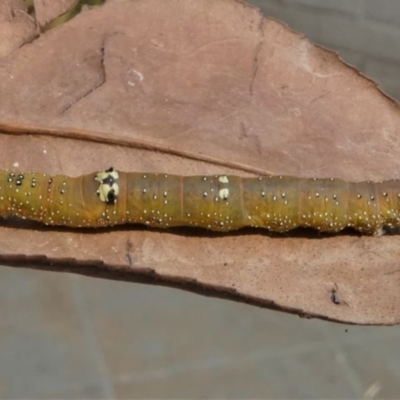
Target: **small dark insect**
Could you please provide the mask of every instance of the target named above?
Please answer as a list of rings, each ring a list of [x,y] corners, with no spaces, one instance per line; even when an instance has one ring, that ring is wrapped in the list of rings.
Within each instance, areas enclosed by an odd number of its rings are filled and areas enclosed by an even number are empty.
[[[342,300],[338,294],[338,287],[336,283],[335,284],[335,288],[331,289],[331,296],[330,296],[332,303],[333,303],[337,305],[347,305],[347,303],[343,300]]]

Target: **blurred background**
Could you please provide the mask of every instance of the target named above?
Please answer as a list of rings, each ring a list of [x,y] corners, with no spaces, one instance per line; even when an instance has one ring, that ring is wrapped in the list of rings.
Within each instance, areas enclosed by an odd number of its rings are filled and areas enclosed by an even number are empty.
[[[78,276],[3,267],[0,272],[0,398],[105,398],[397,398],[400,393],[400,327],[357,327],[312,320],[217,299],[207,298],[172,289],[103,280]],[[337,50],[346,61],[359,67],[362,72],[375,79],[387,93],[400,100],[400,0],[253,0],[265,14],[284,21],[294,29],[299,30],[315,42]]]
[[[362,73],[374,79],[384,91],[399,100],[400,96],[400,2],[396,0],[267,0],[251,0],[247,2],[257,6],[267,15],[285,22],[292,28],[303,33],[311,40],[324,46],[337,51],[343,60],[359,68]]]

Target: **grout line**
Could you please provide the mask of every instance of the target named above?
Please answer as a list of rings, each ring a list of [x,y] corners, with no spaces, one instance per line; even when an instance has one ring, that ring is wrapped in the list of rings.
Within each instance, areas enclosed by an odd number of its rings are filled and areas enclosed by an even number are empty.
[[[82,278],[75,275],[71,275],[71,292],[74,303],[75,303],[76,313],[81,324],[84,341],[89,353],[91,356],[95,367],[97,367],[99,374],[99,380],[101,384],[102,391],[106,399],[112,399],[116,398],[112,381],[111,381],[106,361],[104,357],[102,346],[100,345],[96,331],[92,320],[87,301],[85,292],[82,286]]]

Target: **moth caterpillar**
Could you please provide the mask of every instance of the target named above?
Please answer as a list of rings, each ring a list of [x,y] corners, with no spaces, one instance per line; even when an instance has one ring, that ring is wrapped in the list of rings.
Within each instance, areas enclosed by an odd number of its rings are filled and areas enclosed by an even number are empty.
[[[288,176],[261,176],[257,178],[244,178],[228,175],[196,176],[183,176],[152,173],[131,173],[121,172],[111,169],[74,178],[61,175],[51,176],[39,173],[20,173],[0,171],[0,217],[15,216],[25,219],[39,221],[47,225],[74,227],[99,227],[130,223],[160,228],[179,226],[194,226],[216,231],[230,231],[245,227],[259,227],[278,232],[284,232],[299,227],[309,227],[324,232],[337,232],[349,226],[362,233],[380,235],[384,226],[400,227],[400,182],[396,180],[377,182],[349,182],[339,179],[300,178]]]

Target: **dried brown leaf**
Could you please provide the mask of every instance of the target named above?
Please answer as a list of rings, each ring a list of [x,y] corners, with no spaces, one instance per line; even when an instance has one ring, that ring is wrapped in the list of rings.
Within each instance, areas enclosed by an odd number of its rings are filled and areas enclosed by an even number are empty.
[[[33,19],[27,12],[27,7],[23,0],[0,0],[0,59],[6,56],[34,38],[37,34],[35,21]]]
[[[72,8],[77,4],[79,0],[56,0],[58,1],[50,0],[33,0],[35,8],[36,19],[39,26],[44,26],[56,18],[65,13]]]
[[[322,177],[333,176],[351,180],[399,178],[400,149],[397,131],[400,123],[399,105],[378,90],[375,84],[339,60],[336,54],[317,46],[279,22],[265,18],[255,9],[235,0],[140,0],[107,2],[105,6],[88,10],[61,27],[50,31],[0,61],[0,120],[64,128],[55,130],[2,126],[0,168],[15,168],[75,176],[113,166],[121,170],[195,174],[230,173],[245,175],[258,172]],[[400,274],[397,267],[400,251],[398,235],[376,238],[347,235],[298,237],[292,235],[270,236],[267,232],[247,231],[224,236],[186,230],[161,232],[138,227],[82,232],[43,228],[36,225],[18,226],[5,222],[0,228],[0,255],[3,263],[35,268],[44,268],[172,286],[332,320],[366,324],[392,324],[400,322]]]

